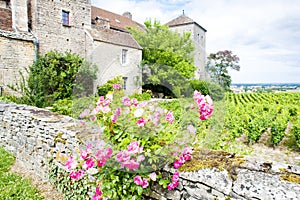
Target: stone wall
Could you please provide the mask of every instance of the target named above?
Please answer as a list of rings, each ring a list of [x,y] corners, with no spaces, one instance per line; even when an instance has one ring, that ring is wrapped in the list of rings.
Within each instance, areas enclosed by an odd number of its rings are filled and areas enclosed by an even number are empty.
[[[0,86],[6,86],[12,84],[20,79],[19,71],[25,72],[23,69],[33,64],[35,54],[34,49],[34,38],[31,34],[24,32],[25,33],[20,32],[16,33],[17,32],[12,32],[0,30]]]
[[[295,200],[300,199],[300,185],[294,182],[284,180],[288,179],[296,181],[300,179],[300,167],[286,164],[266,162],[237,156],[227,153],[222,153],[223,158],[218,160],[224,163],[222,167],[215,165],[217,167],[200,169],[193,172],[180,172],[179,186],[175,190],[171,191],[165,190],[158,186],[154,186],[150,195],[153,199],[166,199],[174,200],[178,199],[201,200],[227,199],[280,200],[286,199]],[[81,129],[77,121],[69,117],[54,114],[44,109],[40,109],[30,106],[2,103],[0,101],[0,146],[3,146],[29,167],[36,170],[36,174],[46,178],[47,164],[46,159],[51,153],[60,158],[65,157],[71,153],[81,145],[81,134],[88,133],[94,136],[98,129]],[[214,160],[216,154],[211,154],[204,151],[198,153],[193,157],[203,156],[206,160],[209,156]],[[165,166],[164,171],[171,174],[175,170]]]

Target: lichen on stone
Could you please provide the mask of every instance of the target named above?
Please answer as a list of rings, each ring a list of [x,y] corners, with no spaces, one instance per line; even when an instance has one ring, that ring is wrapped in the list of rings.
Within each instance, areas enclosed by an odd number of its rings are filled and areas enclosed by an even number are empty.
[[[180,171],[185,172],[191,172],[200,170],[206,168],[216,168],[220,170],[220,171],[225,170],[227,170],[230,176],[234,181],[236,178],[237,173],[236,173],[235,169],[241,166],[245,161],[244,157],[242,156],[238,156],[234,154],[222,151],[218,151],[202,149],[196,149],[192,155],[193,157],[189,162],[185,162],[179,169]]]
[[[287,173],[280,175],[281,180],[285,180],[286,181],[295,183],[300,184],[300,175],[299,175],[292,173]]]

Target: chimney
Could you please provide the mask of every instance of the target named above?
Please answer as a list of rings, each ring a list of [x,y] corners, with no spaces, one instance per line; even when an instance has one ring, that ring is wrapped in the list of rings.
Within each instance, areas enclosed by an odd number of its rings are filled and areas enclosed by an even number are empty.
[[[12,15],[12,25],[14,30],[26,31],[27,33],[28,29],[28,16],[27,5],[27,1],[21,0],[13,0],[11,1]]]
[[[127,11],[128,12],[124,12],[123,15],[124,16],[132,20],[132,14],[131,13]]]

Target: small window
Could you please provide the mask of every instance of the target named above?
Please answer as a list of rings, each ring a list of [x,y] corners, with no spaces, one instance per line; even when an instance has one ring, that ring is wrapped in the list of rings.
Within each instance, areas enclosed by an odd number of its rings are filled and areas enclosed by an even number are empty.
[[[126,90],[127,86],[127,81],[128,77],[123,77],[123,90]]]
[[[127,54],[128,50],[126,49],[122,49],[122,64],[126,64],[127,62]]]
[[[69,26],[70,25],[69,16],[69,12],[68,11],[64,11],[63,9],[62,14],[62,24],[66,26]]]

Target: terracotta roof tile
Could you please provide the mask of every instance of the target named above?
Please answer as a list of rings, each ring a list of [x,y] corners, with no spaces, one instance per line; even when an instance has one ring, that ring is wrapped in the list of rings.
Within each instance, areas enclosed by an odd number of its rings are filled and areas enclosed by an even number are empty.
[[[184,25],[191,24],[195,24],[205,31],[206,32],[207,30],[205,29],[196,22],[190,18],[183,14],[183,15],[180,16],[172,20],[165,24],[168,25],[166,26],[172,27]]]
[[[94,40],[100,41],[104,42],[118,45],[122,46],[129,47],[142,50],[142,48],[136,41],[129,33],[117,31],[109,29],[104,29],[100,30],[96,29],[92,29],[91,32],[92,37],[93,35]]]
[[[91,13],[92,21],[96,19],[96,17],[102,18],[103,19],[107,19],[109,20],[109,24],[112,29],[114,29],[122,31],[128,31],[127,28],[128,27],[138,27],[142,29],[143,29],[143,25],[136,22],[132,20],[125,16],[120,15],[106,10],[96,7],[92,6],[91,11]]]

